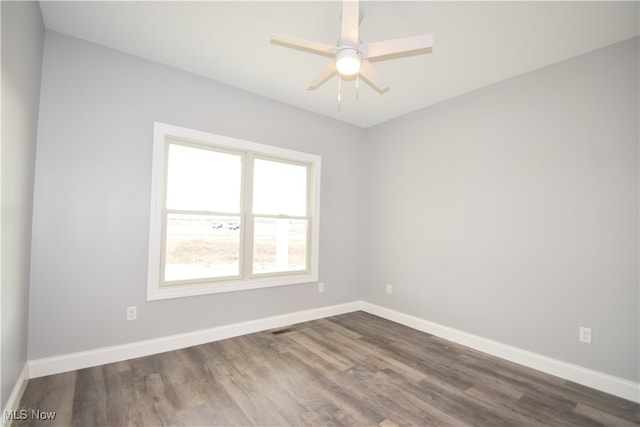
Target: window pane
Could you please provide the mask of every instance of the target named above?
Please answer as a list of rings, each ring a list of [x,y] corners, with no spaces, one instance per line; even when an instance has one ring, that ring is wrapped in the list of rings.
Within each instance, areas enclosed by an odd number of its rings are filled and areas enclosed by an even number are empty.
[[[167,219],[167,228],[165,260],[165,281],[185,280],[231,276],[237,276],[239,272],[240,234],[240,217],[221,217],[201,215],[188,215],[168,214]]]
[[[302,216],[306,216],[307,196],[307,167],[274,161],[256,159],[254,165],[253,212],[256,214]]]
[[[240,211],[241,165],[241,157],[237,155],[190,147],[170,143],[168,156],[167,209],[221,212],[235,213]]]
[[[307,224],[307,220],[276,219],[266,218],[256,218],[254,222],[254,237],[253,270],[255,274],[274,272],[301,271],[306,269]]]

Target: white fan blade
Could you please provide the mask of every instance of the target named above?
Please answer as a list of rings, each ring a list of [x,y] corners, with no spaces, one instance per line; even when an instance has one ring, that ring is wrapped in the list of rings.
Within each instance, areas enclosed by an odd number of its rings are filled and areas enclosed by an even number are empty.
[[[314,78],[314,79],[309,85],[307,89],[310,90],[315,90],[332,76],[336,73],[337,70],[335,65],[335,61],[333,61],[325,67],[320,73],[319,75]]]
[[[389,88],[389,87],[384,79],[368,60],[364,59],[361,63],[361,67],[359,72],[361,77],[365,80],[380,93],[386,92]]]
[[[338,47],[321,43],[309,41],[292,37],[273,34],[272,33],[271,38],[272,43],[279,44],[304,50],[314,53],[332,56],[337,53],[337,48]]]
[[[357,46],[359,41],[358,26],[359,28],[359,2],[351,0],[344,0],[343,3],[341,22],[341,42],[355,46]]]
[[[429,34],[395,39],[365,44],[365,57],[371,59],[394,54],[429,48],[433,46],[433,36]]]

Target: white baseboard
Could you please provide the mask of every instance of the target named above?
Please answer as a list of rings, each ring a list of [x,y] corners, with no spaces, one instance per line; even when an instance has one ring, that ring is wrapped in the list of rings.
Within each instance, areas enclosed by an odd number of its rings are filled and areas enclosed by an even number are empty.
[[[373,304],[362,302],[361,309],[369,313],[442,338],[527,367],[531,368],[575,382],[640,404],[640,384],[617,377],[541,355],[468,333],[399,312]]]
[[[16,413],[19,407],[20,402],[27,385],[29,377],[29,372],[28,365],[26,362],[8,399],[7,403],[2,413],[2,420],[1,424],[3,427],[7,427],[11,426],[13,420],[5,415],[9,413]]]
[[[180,349],[215,341],[303,322],[360,310],[360,302],[354,302],[291,313],[191,332],[115,346],[51,357],[33,360],[29,362],[29,376],[33,378],[101,365],[134,358]]]
[[[28,366],[29,378],[33,378],[85,368],[169,351],[303,322],[361,310],[404,325],[537,370],[547,373],[608,393],[640,404],[640,384],[511,346],[373,304],[361,301],[348,303],[291,313],[176,335],[87,351],[29,361]]]

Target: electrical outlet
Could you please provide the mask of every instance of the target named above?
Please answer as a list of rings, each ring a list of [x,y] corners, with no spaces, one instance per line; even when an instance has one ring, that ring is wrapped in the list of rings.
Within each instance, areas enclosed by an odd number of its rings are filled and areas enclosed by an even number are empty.
[[[126,308],[126,319],[129,321],[138,319],[137,318],[137,307],[135,306],[131,306]]]
[[[582,342],[586,343],[591,344],[592,340],[592,332],[591,328],[585,327],[579,327],[579,341]]]
[[[392,294],[392,285],[390,284],[386,284],[386,293],[388,294]]]
[[[319,293],[323,293],[324,291],[324,284],[323,282],[319,282],[318,287],[318,291]]]

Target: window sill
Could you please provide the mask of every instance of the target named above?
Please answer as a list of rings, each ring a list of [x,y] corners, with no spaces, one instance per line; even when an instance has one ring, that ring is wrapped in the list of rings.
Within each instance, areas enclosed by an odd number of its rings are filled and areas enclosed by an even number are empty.
[[[311,274],[296,274],[294,275],[288,275],[264,277],[255,278],[247,280],[236,280],[208,282],[198,284],[161,286],[149,287],[147,294],[147,301],[170,299],[220,293],[291,285],[309,283],[318,281],[317,275]]]

